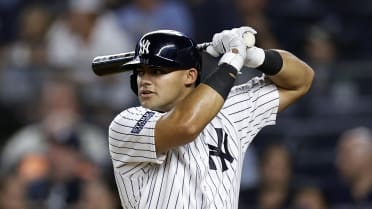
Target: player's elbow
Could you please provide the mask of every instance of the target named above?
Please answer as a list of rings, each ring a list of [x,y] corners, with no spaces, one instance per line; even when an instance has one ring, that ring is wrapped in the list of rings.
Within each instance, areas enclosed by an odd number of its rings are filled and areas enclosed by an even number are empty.
[[[286,83],[283,87],[284,88],[288,90],[296,92],[297,96],[300,97],[306,94],[310,89],[313,82],[314,76],[314,71],[309,65],[304,62],[293,56],[292,55],[292,59],[296,60],[292,66],[292,70],[291,72],[292,76],[288,79]]]
[[[299,89],[299,94],[302,96],[306,94],[310,89],[312,85],[315,74],[313,69],[309,66],[306,66],[304,71],[304,75],[302,84]]]
[[[279,112],[283,111],[285,109],[290,105],[302,97],[309,92],[310,89],[313,82],[314,76],[314,72],[312,68],[306,65],[304,65],[302,71],[301,69],[302,73],[292,82],[290,87],[286,86],[286,87],[279,86],[280,88],[280,101]]]

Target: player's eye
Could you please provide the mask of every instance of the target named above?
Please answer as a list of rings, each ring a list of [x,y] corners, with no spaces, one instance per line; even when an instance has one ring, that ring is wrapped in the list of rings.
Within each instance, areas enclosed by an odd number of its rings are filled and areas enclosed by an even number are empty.
[[[165,68],[153,67],[154,68],[147,69],[141,68],[137,68],[136,71],[137,75],[140,76],[144,76],[146,73],[150,75],[156,76],[166,74],[172,71],[170,70]]]
[[[154,75],[161,75],[169,73],[166,69],[160,68],[152,68],[150,71],[151,74]]]
[[[137,68],[136,72],[138,76],[143,76],[145,72],[144,70],[138,69]]]

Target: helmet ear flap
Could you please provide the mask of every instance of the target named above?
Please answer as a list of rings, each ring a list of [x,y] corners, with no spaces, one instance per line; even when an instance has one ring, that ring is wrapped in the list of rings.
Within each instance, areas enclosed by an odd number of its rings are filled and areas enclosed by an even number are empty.
[[[135,95],[139,96],[138,95],[138,91],[137,78],[137,72],[133,72],[130,76],[130,86]]]

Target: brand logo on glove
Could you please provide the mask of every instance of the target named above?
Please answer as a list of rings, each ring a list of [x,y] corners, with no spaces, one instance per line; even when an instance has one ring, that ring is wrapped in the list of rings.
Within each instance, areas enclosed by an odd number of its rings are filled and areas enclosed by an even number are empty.
[[[139,53],[141,55],[150,53],[149,52],[149,48],[150,44],[149,40],[145,39],[143,39],[142,41],[141,39]]]

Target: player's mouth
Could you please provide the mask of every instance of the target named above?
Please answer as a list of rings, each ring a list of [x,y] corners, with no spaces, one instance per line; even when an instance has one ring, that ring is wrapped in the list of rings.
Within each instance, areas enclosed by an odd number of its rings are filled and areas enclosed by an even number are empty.
[[[148,98],[154,95],[155,93],[153,91],[147,90],[141,90],[140,92],[140,96],[143,98]]]

